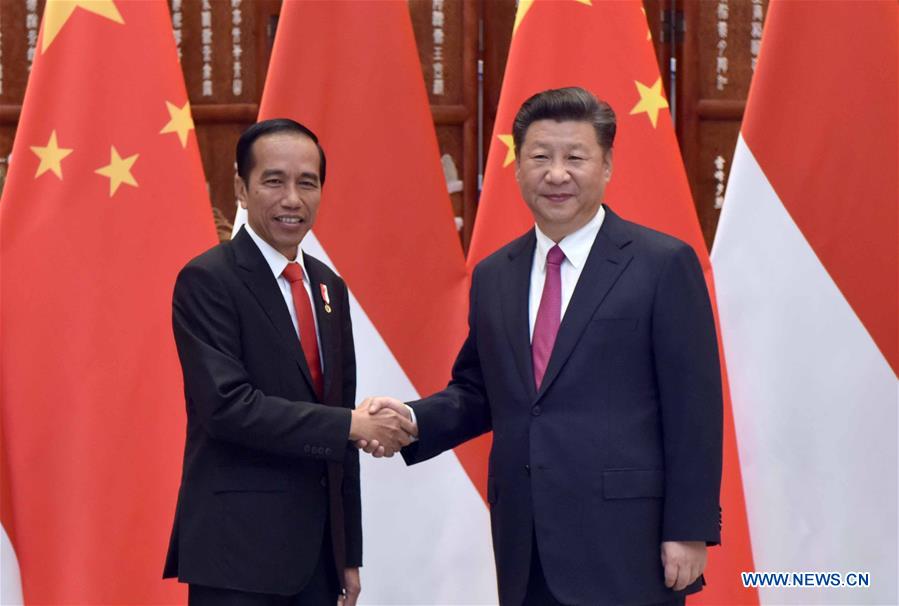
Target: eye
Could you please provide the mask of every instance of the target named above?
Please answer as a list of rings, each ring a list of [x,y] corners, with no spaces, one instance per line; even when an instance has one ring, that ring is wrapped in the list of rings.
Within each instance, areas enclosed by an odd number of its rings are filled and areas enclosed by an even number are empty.
[[[316,189],[318,186],[317,182],[310,180],[304,180],[299,183],[299,186],[303,189],[309,190]]]
[[[269,177],[264,180],[263,183],[264,184],[268,186],[276,186],[281,184],[281,179],[276,177]]]

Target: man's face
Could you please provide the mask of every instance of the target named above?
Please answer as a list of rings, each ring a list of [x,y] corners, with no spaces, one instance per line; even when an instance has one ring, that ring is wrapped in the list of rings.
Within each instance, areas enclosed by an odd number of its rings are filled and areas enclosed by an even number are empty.
[[[264,136],[256,140],[251,149],[254,161],[246,184],[239,176],[235,176],[235,193],[242,207],[247,209],[249,224],[258,235],[291,261],[295,259],[298,245],[314,224],[321,197],[321,187],[319,171],[320,156],[316,145],[311,139],[300,134],[283,132]]]
[[[522,195],[540,229],[556,242],[583,226],[594,216],[602,202],[605,188],[610,179],[612,168],[611,158],[598,143],[592,123],[580,121],[539,120],[530,125],[517,156],[516,176]]]

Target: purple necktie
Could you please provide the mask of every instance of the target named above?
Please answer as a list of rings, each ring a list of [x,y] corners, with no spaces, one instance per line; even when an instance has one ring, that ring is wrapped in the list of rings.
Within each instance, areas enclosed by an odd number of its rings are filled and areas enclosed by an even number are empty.
[[[532,357],[534,374],[536,386],[539,391],[544,376],[560,325],[561,317],[561,284],[560,267],[565,258],[563,251],[556,244],[548,252],[546,262],[546,277],[534,328],[532,343]]]

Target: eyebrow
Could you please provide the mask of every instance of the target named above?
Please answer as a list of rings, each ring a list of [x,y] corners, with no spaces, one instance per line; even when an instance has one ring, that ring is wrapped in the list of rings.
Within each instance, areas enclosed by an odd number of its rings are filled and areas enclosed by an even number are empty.
[[[531,145],[535,146],[572,147],[587,147],[588,145],[578,141],[573,142],[569,141],[560,141],[546,140],[536,139],[531,142]]]
[[[532,153],[535,152],[544,152],[550,149],[560,151],[563,153],[589,153],[589,146],[578,144],[578,143],[559,146],[558,147],[545,142],[535,142],[530,149]]]

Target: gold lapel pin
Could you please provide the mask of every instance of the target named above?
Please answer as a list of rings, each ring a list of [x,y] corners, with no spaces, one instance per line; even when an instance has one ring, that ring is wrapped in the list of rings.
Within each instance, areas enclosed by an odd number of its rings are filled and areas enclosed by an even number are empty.
[[[330,300],[328,291],[327,287],[324,283],[320,283],[320,289],[322,298],[325,304],[324,307],[325,312],[329,314],[333,311],[330,305]]]

